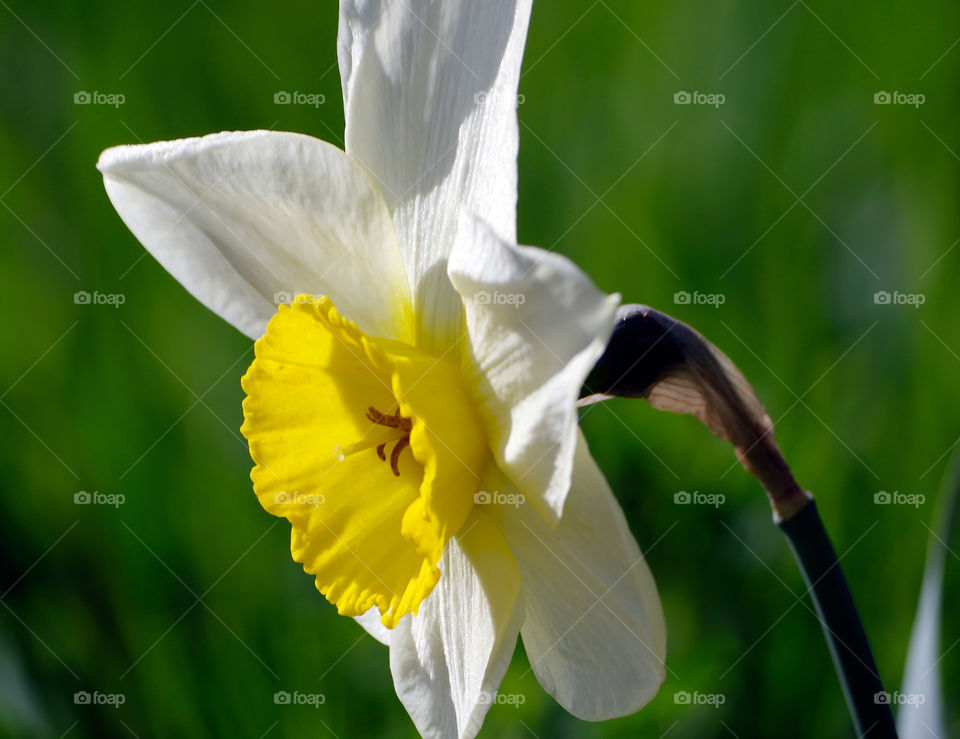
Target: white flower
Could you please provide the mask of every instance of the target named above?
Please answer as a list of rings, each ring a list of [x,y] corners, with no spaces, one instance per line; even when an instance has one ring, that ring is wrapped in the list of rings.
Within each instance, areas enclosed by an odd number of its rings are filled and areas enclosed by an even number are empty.
[[[627,714],[648,703],[664,679],[665,627],[653,578],[577,425],[576,399],[584,379],[609,339],[618,296],[604,296],[568,259],[516,244],[517,84],[532,0],[341,0],[338,48],[346,114],[346,152],[304,135],[256,131],[110,149],[98,161],[108,194],[123,220],[160,263],[204,304],[256,341],[256,359],[245,377],[245,432],[255,461],[254,488],[265,509],[292,522],[292,551],[328,598],[390,648],[390,664],[399,697],[424,736],[473,737],[495,697],[520,633],[533,669],[543,687],[574,715],[593,721]]]

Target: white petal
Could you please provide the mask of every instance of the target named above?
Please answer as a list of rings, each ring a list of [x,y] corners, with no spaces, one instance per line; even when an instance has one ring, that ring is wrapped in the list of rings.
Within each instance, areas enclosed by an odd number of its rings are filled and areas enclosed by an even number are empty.
[[[442,575],[433,592],[421,605],[417,615],[404,617],[390,635],[390,662],[397,693],[423,737],[471,739],[479,730],[512,658],[523,614],[519,572],[502,536],[486,513],[476,510],[464,525],[460,534],[449,541],[440,564]]]
[[[564,500],[569,489],[575,449],[578,417],[575,404],[584,380],[607,345],[620,296],[602,294],[578,267],[562,256],[531,247],[517,247],[502,240],[476,219],[465,218],[449,264],[449,276],[465,303],[469,346],[463,361],[498,464],[546,520],[555,523],[563,511]]]
[[[109,197],[125,223],[157,260],[201,302],[252,338],[259,338],[283,293],[328,294],[341,312],[370,334],[404,339],[404,323],[409,321],[409,291],[391,219],[380,194],[363,169],[341,151],[325,142],[297,134],[256,131],[223,134],[145,145],[116,147],[103,152],[98,163]]]
[[[391,630],[384,626],[382,622],[382,618],[378,608],[375,605],[362,615],[355,617],[355,621],[359,624],[374,638],[382,644],[389,646],[390,640]]]
[[[540,517],[521,507],[492,506],[522,572],[526,615],[521,634],[533,670],[542,686],[569,712],[584,720],[604,720],[632,713],[650,701],[665,678],[666,635],[663,614],[653,577],[601,472],[597,468],[581,434],[578,444],[573,484],[562,519],[555,529],[548,528]]]
[[[403,0],[341,0],[338,46],[346,116],[346,150],[367,168],[382,190],[396,222],[412,286],[422,347],[444,350],[456,339],[462,324],[460,304],[446,279],[445,261],[456,235],[458,215],[462,207],[479,214],[506,240],[515,241],[518,130],[516,117],[517,87],[532,0]]]

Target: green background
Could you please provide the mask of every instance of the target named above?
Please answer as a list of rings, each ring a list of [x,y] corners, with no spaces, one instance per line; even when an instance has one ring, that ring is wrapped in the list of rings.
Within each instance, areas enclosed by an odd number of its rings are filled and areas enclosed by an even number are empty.
[[[27,3],[5,0],[0,8],[0,439],[0,593],[0,731],[15,736],[412,736],[415,730],[394,693],[385,649],[327,604],[289,556],[288,526],[265,514],[250,491],[248,454],[241,438],[240,377],[252,357],[250,341],[198,304],[140,246],[113,212],[93,164],[104,147],[237,129],[272,128],[307,133],[342,145],[343,118],[335,51],[336,3],[308,8],[293,2]],[[727,352],[751,380],[777,425],[778,439],[801,484],[816,494],[890,691],[899,687],[936,493],[960,429],[960,333],[956,279],[960,266],[958,200],[960,5],[943,0],[918,5],[905,2],[634,2],[553,0],[535,6],[522,80],[519,239],[569,255],[602,287],[687,320]],[[841,736],[852,734],[836,677],[795,565],[756,482],[736,465],[731,449],[690,418],[662,414],[639,402],[617,401],[584,412],[584,428],[658,580],[668,623],[670,677],[653,703],[635,716],[595,725],[572,719],[539,688],[519,647],[501,692],[524,694],[524,706],[494,706],[486,719],[485,736]],[[949,687],[960,678],[957,557],[949,555],[942,665]],[[72,694],[81,690],[125,694],[123,706],[75,706]],[[325,695],[323,706],[276,706],[272,694],[280,689]],[[277,90],[323,93],[320,107],[274,105]],[[122,307],[74,304],[78,290],[124,294]],[[873,504],[880,490],[925,495],[920,507]],[[673,504],[680,490],[722,494],[721,507]],[[123,106],[73,104],[80,90],[123,94]],[[874,105],[877,91],[922,93],[923,105]],[[677,691],[724,695],[720,708],[675,704]],[[675,105],[678,91],[724,94],[722,106]],[[125,496],[122,506],[74,505],[78,490]],[[921,307],[875,304],[879,290],[924,295]],[[674,303],[679,291],[724,297],[723,305]]]

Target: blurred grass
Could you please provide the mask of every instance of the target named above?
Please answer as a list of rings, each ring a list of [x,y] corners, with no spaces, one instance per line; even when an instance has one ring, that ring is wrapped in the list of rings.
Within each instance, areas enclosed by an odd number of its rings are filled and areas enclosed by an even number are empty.
[[[249,341],[197,304],[137,243],[112,210],[93,164],[107,146],[258,127],[305,132],[341,145],[343,121],[335,52],[336,3],[308,10],[295,3],[128,4],[95,0],[84,5],[11,3],[0,13],[0,213],[0,310],[1,485],[0,732],[15,736],[220,736],[410,736],[414,729],[393,692],[385,649],[334,612],[289,558],[288,529],[261,511],[250,491],[248,454],[237,432],[241,421],[239,378],[252,356]],[[955,281],[960,268],[958,186],[960,48],[955,48],[960,6],[939,0],[918,9],[904,2],[818,4],[556,2],[535,7],[522,82],[519,229],[521,241],[555,249],[577,261],[604,289],[658,307],[697,327],[737,361],[764,399],[799,481],[815,493],[865,621],[888,691],[898,687],[919,586],[933,497],[960,427],[960,329]],[[734,463],[730,450],[690,419],[667,416],[638,403],[618,401],[584,412],[584,427],[658,579],[669,625],[669,680],[653,703],[632,717],[595,725],[569,717],[537,686],[520,647],[501,692],[525,694],[523,707],[494,706],[484,726],[488,736],[841,736],[849,732],[845,706],[815,619],[804,604],[802,582],[756,484]],[[947,572],[944,648],[958,640],[958,569],[953,558]],[[727,502],[718,509],[673,505],[677,490],[722,493]],[[275,706],[272,693],[281,689],[326,695],[320,708]],[[272,104],[278,89],[324,93],[320,109]],[[124,693],[120,708],[73,705],[76,690]],[[723,93],[721,108],[673,105],[679,90]],[[77,90],[123,93],[122,107],[73,105]],[[879,490],[925,494],[920,508],[873,505]],[[125,294],[122,307],[74,305],[76,290]],[[879,90],[923,93],[922,107],[873,105]],[[73,505],[78,490],[125,495],[120,508]],[[877,290],[924,294],[921,308],[874,304]],[[724,694],[722,707],[675,705],[680,690]],[[722,307],[673,303],[678,291],[724,295]],[[947,686],[960,677],[958,653],[947,651],[942,663]]]

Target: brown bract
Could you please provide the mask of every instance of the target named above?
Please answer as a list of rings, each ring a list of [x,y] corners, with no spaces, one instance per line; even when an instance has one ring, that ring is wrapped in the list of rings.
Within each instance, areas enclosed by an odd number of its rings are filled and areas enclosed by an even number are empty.
[[[811,494],[801,488],[795,480],[774,438],[773,424],[749,383],[731,360],[693,328],[667,315],[646,306],[628,305],[620,308],[613,334],[606,350],[585,382],[581,405],[616,397],[645,398],[655,409],[692,415],[701,421],[718,437],[732,443],[742,466],[757,478],[766,490],[777,522],[788,520],[812,500]]]

